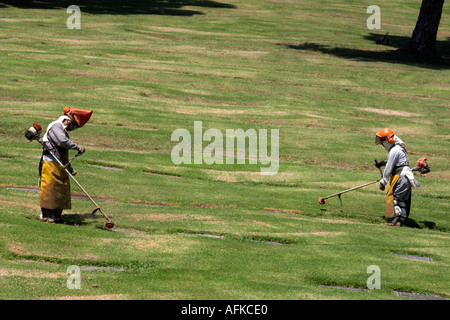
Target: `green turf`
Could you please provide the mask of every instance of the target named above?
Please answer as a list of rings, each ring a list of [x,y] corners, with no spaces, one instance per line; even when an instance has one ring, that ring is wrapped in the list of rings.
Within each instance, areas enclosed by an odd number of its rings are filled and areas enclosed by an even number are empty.
[[[81,30],[66,29],[68,1],[40,2],[31,7],[14,7],[9,0],[0,2],[0,299],[295,299],[405,299],[394,294],[399,291],[449,298],[449,149],[449,6],[445,3],[437,44],[442,58],[417,58],[398,51],[412,34],[421,2],[380,1],[382,30],[368,30],[366,25],[368,1],[232,1],[146,1],[129,1],[126,9],[122,2],[98,1],[95,5],[81,0]],[[71,210],[65,211],[68,225],[55,225],[39,222],[39,194],[11,188],[37,186],[40,145],[24,139],[24,131],[36,121],[45,127],[61,114],[64,106],[95,110],[88,125],[71,133],[71,138],[88,151],[73,161],[79,183],[95,198],[115,223],[115,233],[106,229],[102,215],[91,216],[92,202],[74,198]],[[195,121],[202,121],[203,131],[213,128],[225,133],[227,129],[279,129],[280,167],[276,175],[260,175],[262,164],[176,164],[171,161],[172,131],[183,128],[193,133]],[[406,228],[384,226],[384,195],[376,184],[342,195],[342,205],[336,196],[321,207],[317,199],[380,178],[372,159],[386,160],[386,150],[374,144],[374,133],[385,127],[393,129],[406,144],[412,167],[418,158],[426,156],[432,171],[425,176],[415,175],[422,186],[413,191],[412,212]],[[331,286],[367,289],[368,266],[380,266],[381,289],[354,291],[325,287]],[[67,268],[73,264],[82,268],[81,290],[67,289]],[[376,45],[376,38],[389,32],[392,46]],[[119,268],[124,271],[83,271],[89,266]],[[432,258],[426,261],[406,259],[395,253]],[[74,196],[82,191],[72,182]]]

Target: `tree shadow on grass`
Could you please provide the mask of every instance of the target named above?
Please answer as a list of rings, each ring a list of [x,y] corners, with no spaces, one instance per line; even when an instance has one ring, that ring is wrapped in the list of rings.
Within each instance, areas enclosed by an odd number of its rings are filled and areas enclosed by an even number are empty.
[[[364,37],[366,40],[372,42],[376,49],[372,50],[364,50],[356,48],[333,47],[315,43],[308,42],[295,45],[284,45],[291,49],[306,51],[314,51],[332,55],[357,61],[370,61],[377,62],[377,61],[402,64],[439,70],[450,69],[450,38],[447,38],[447,41],[437,41],[436,46],[438,54],[431,56],[426,56],[412,53],[405,49],[411,37],[401,36],[394,36],[388,35],[389,45],[376,44],[377,40],[384,35],[372,33]],[[381,46],[385,48],[390,48],[392,49],[381,50]]]
[[[203,12],[190,9],[181,9],[186,6],[222,8],[231,9],[237,8],[233,5],[209,0],[130,0],[126,1],[110,0],[79,0],[75,1],[71,0],[58,0],[54,1],[44,0],[37,1],[29,0],[0,0],[0,8],[8,6],[12,6],[25,9],[66,9],[71,5],[75,5],[79,6],[82,13],[85,12],[95,14],[105,14],[118,15],[141,14],[173,15],[184,16],[190,16],[203,14]]]

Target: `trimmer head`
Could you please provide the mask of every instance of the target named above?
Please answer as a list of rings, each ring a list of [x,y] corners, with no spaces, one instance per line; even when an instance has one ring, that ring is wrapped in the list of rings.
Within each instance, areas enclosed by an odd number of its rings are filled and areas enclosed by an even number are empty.
[[[112,229],[114,226],[114,224],[112,220],[108,220],[106,223],[106,227],[109,229]]]
[[[324,204],[326,203],[326,198],[320,197],[318,201],[319,201],[319,203],[323,205]]]
[[[93,216],[97,211],[100,211],[105,218],[107,219],[106,226],[108,229],[112,229],[114,226],[114,225],[113,221],[108,218],[103,212],[100,207],[101,206],[97,206],[92,212]]]

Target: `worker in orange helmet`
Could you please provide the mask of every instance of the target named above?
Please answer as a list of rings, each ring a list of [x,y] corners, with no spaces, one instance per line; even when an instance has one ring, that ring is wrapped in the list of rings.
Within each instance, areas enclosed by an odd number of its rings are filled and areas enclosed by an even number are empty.
[[[61,217],[63,209],[71,209],[70,181],[67,173],[54,157],[57,157],[59,161],[67,166],[67,170],[74,176],[76,173],[69,163],[69,150],[78,150],[79,153],[85,153],[85,148],[74,143],[69,137],[68,132],[81,127],[88,121],[92,113],[92,110],[84,110],[65,107],[63,111],[65,113],[58,119],[50,123],[42,139],[43,151],[39,167],[39,180],[41,213],[40,220],[46,222],[62,222]]]
[[[396,226],[403,226],[410,213],[411,199],[411,188],[420,186],[415,180],[409,164],[408,157],[404,142],[388,127],[376,133],[375,142],[376,145],[382,145],[388,152],[388,158],[386,161],[376,162],[375,166],[379,168],[385,167],[379,187],[383,192],[387,183],[389,182],[389,187],[386,198],[386,204],[385,217],[391,220],[391,225]]]

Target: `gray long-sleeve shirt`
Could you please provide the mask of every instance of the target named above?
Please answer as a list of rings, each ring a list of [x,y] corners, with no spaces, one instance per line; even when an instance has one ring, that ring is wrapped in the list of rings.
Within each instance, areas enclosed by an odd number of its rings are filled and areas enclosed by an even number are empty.
[[[383,173],[383,177],[380,181],[383,185],[387,184],[389,180],[389,176],[393,174],[394,169],[405,166],[409,166],[408,156],[405,149],[399,144],[395,144],[389,151],[386,166]]]
[[[72,149],[76,150],[80,147],[72,141],[69,136],[63,125],[60,119],[51,123],[48,128],[46,133],[43,138],[43,142],[45,145],[43,153],[44,155],[49,153],[46,148],[52,151],[58,159],[62,164],[66,164],[68,161],[68,151]]]

